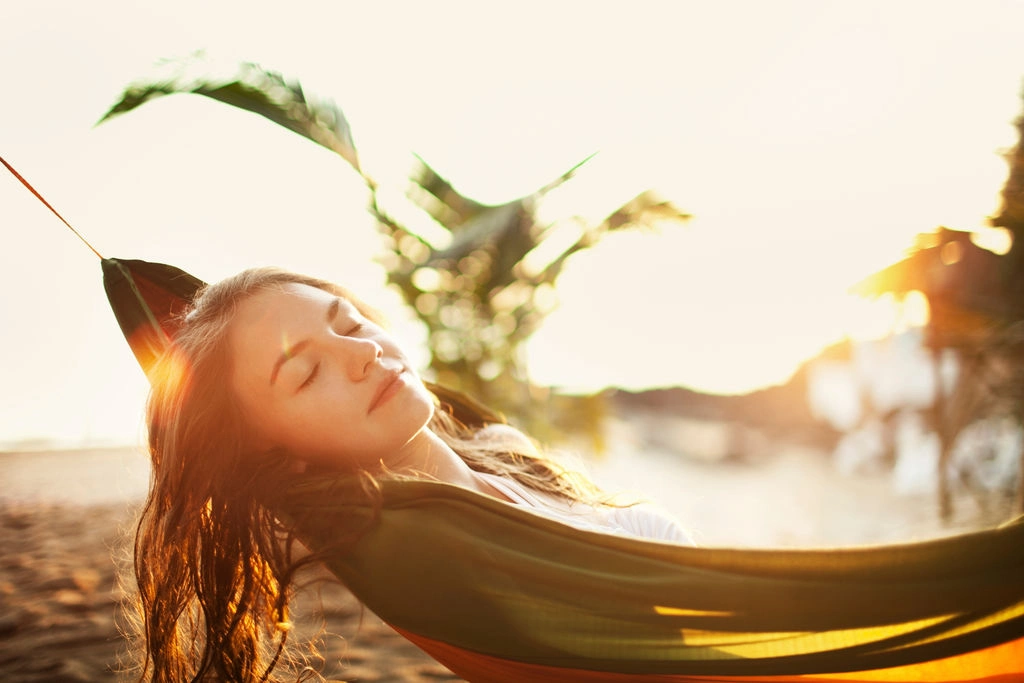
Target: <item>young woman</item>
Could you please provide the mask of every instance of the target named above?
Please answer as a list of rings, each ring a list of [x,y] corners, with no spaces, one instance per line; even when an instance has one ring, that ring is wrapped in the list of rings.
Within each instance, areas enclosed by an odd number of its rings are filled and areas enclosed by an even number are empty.
[[[268,506],[287,481],[315,471],[347,473],[372,480],[392,476],[429,478],[463,487],[586,529],[685,543],[690,540],[672,519],[647,506],[607,506],[595,486],[541,454],[524,434],[507,425],[489,425],[473,432],[442,411],[374,310],[337,285],[274,268],[251,269],[207,288],[198,295],[169,352],[155,371],[147,418],[153,471],[150,493],[137,530],[134,556],[146,657],[142,677],[160,681],[201,680],[208,676],[234,681],[267,680],[283,651],[289,587],[296,566],[290,535]]]

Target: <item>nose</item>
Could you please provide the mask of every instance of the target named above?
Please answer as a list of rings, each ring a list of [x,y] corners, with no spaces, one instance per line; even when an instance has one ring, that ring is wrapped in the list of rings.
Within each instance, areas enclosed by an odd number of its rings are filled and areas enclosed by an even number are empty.
[[[349,337],[342,337],[338,339],[339,351],[346,374],[351,381],[357,382],[366,378],[370,373],[371,369],[383,355],[383,348],[374,340]]]

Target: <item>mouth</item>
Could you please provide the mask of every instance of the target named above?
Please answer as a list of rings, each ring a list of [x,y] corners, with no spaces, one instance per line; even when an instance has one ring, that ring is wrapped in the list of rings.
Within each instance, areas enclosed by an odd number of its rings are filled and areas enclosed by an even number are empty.
[[[367,410],[367,414],[371,413],[390,399],[400,390],[403,384],[404,369],[400,368],[395,370],[389,371],[381,382]]]

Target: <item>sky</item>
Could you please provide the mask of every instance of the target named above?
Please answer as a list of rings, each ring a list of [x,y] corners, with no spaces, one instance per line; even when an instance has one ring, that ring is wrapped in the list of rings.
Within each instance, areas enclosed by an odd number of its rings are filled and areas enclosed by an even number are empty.
[[[598,155],[541,211],[551,219],[576,214],[595,221],[642,190],[652,189],[695,217],[686,224],[614,236],[572,260],[559,282],[559,305],[527,348],[533,380],[575,391],[681,385],[712,392],[741,392],[786,380],[799,363],[842,337],[879,335],[897,323],[898,311],[847,295],[850,284],[903,256],[918,234],[938,227],[983,230],[1007,174],[1001,153],[1014,144],[1024,82],[1024,1],[880,1],[532,2],[218,3],[46,0],[0,6],[0,150],[103,255],[169,262],[211,281],[251,265],[276,264],[342,281],[385,310],[415,358],[424,338],[373,259],[383,250],[365,208],[365,188],[340,158],[253,115],[193,96],[168,97],[96,127],[128,83],[153,74],[158,62],[203,51],[216,70],[247,60],[300,79],[308,93],[339,103],[349,119],[364,166],[386,187],[400,191],[413,154],[419,154],[473,199],[497,204],[531,192],[591,153]],[[104,299],[98,259],[13,179],[0,174],[0,312],[4,349],[0,362],[0,447],[47,439],[73,444],[139,441],[146,387]]]

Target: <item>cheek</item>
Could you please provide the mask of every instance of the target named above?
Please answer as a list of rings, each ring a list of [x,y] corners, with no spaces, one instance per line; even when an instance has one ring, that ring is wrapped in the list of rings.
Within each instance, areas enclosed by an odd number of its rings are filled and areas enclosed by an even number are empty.
[[[267,427],[269,423],[262,405],[258,400],[254,400],[252,390],[248,391],[236,383],[232,392],[234,400],[244,433],[244,438],[250,442],[253,447],[259,450],[266,450],[276,445],[271,437],[270,431]]]
[[[266,424],[280,444],[290,450],[315,450],[329,447],[328,444],[336,444],[339,439],[339,435],[350,429],[351,421],[345,415],[338,412],[291,410],[277,413],[268,419]]]
[[[364,420],[360,420],[344,402],[327,399],[294,404],[267,417],[265,424],[266,431],[277,445],[301,459],[322,464],[343,467],[357,454],[374,449],[376,438]]]
[[[308,420],[309,416],[289,410],[287,406],[274,405],[269,398],[254,391],[246,393],[240,392],[239,404],[252,439],[264,449],[282,448],[290,452],[299,452],[301,446],[306,446],[301,442],[302,437],[313,431],[315,426]]]
[[[259,425],[264,438],[270,445],[282,448],[299,459],[327,467],[343,469],[376,468],[381,461],[386,462],[427,426],[433,415],[434,407],[433,397],[418,381],[412,391],[388,410],[377,413],[375,418],[367,419],[360,405],[355,404],[345,396],[335,394],[319,395],[330,383],[319,385],[321,392],[312,391],[300,401],[291,401],[274,409],[261,406],[254,422]]]

